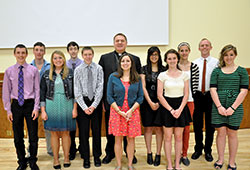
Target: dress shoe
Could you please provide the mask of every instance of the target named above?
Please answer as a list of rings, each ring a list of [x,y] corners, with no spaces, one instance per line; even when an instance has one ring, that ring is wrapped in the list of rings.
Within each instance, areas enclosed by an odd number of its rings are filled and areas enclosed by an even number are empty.
[[[60,164],[58,165],[54,165],[53,168],[59,170],[61,170],[61,165]]]
[[[69,163],[65,163],[62,165],[66,168],[70,167],[71,165],[70,161]]]
[[[211,153],[205,153],[205,157],[206,161],[211,162],[213,161],[213,155],[212,157]]]
[[[69,160],[74,160],[76,156],[76,153],[71,153],[69,156]]]
[[[150,166],[151,165],[153,164],[153,160],[152,153],[148,153],[147,156],[147,162]]]
[[[94,163],[95,167],[100,167],[101,165],[101,159],[99,157],[95,157],[97,158],[94,158]]]
[[[29,165],[31,169],[32,170],[39,170],[39,168],[35,162],[31,163],[29,163]]]
[[[107,164],[110,163],[115,156],[106,155],[102,161],[103,164]]]
[[[160,165],[161,155],[156,155],[158,154],[155,155],[154,166],[159,166]]]
[[[137,162],[137,157],[136,159],[135,154],[132,161],[133,164],[136,164]]]
[[[17,168],[16,170],[26,170],[27,166],[27,164],[20,164]]]
[[[185,166],[189,166],[190,165],[190,161],[189,161],[188,157],[181,157],[181,161]]]
[[[89,159],[84,159],[83,166],[85,168],[90,168],[90,163]]]
[[[199,158],[202,154],[202,152],[198,152],[196,151],[192,154],[191,158],[195,160]]]

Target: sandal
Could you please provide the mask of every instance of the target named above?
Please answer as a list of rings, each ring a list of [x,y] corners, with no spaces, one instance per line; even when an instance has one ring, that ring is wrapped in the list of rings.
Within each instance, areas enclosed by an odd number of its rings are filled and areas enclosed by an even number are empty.
[[[122,169],[121,166],[117,166],[114,170],[121,170]]]
[[[217,170],[219,170],[223,167],[223,163],[221,164],[218,163],[219,160],[217,160],[214,164],[214,168]]]
[[[174,168],[168,168],[168,166],[166,170],[174,170]]]
[[[237,170],[237,167],[235,162],[235,167],[231,167],[229,163],[227,169],[228,170]]]
[[[128,170],[134,170],[136,169],[132,166],[128,166]]]

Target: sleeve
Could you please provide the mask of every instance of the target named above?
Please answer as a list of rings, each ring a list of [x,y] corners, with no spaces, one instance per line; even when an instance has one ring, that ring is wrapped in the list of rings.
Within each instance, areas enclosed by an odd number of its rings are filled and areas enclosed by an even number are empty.
[[[40,106],[43,107],[45,106],[45,101],[46,97],[47,87],[45,77],[45,72],[42,76],[40,83]]]
[[[160,73],[158,77],[156,78],[162,82],[164,82],[165,78],[164,79],[164,74],[167,72],[164,72]]]
[[[102,67],[99,66],[97,69],[98,73],[97,74],[97,84],[95,94],[96,94],[94,102],[92,104],[96,109],[99,104],[102,98],[103,94],[103,80],[104,82],[103,78],[104,80],[103,76],[103,72]]]
[[[9,114],[11,113],[11,88],[12,90],[11,86],[11,82],[9,78],[8,71],[7,69],[4,75],[3,85],[2,92],[2,100],[4,105],[4,109],[8,112],[6,113]]]
[[[242,68],[242,71],[240,73],[240,78],[241,76],[240,81],[240,88],[247,89],[248,89],[249,85],[249,76],[247,70],[244,68]]]
[[[76,102],[77,102],[82,109],[82,110],[86,110],[88,108],[85,102],[84,101],[82,94],[82,88],[83,88],[81,84],[81,80],[82,80],[80,76],[81,74],[80,72],[82,71],[78,68],[76,68],[76,70],[74,72],[74,93]]]
[[[34,106],[34,110],[38,111],[40,108],[40,86],[39,88],[40,82],[40,74],[37,68],[35,68],[34,84],[35,100]]]
[[[98,64],[103,68],[104,66],[103,54],[100,59]]]
[[[146,66],[143,66],[141,69],[141,74],[147,75],[146,74]]]
[[[115,89],[113,87],[114,83],[113,85],[114,76],[112,73],[109,77],[107,87],[107,101],[110,105],[115,102],[114,97],[113,99],[114,93],[113,89]]]
[[[214,88],[213,87],[217,88],[218,82],[218,72],[219,68],[215,68],[212,73],[211,75],[210,84],[210,88]]]
[[[142,82],[140,79],[138,85],[139,86],[137,95],[137,99],[136,102],[140,104],[142,104],[144,97],[144,95],[142,86]]]
[[[183,79],[184,81],[189,80],[189,78],[188,73],[187,75],[184,71],[183,73],[184,75],[183,74]]]
[[[136,57],[136,63],[135,61],[136,67],[136,71],[139,73],[137,74],[141,74],[141,65],[140,58],[138,57]]]

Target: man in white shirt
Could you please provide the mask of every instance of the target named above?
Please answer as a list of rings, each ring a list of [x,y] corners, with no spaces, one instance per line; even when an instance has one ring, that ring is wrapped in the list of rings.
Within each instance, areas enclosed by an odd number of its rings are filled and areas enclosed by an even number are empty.
[[[193,116],[193,121],[195,136],[195,152],[193,153],[191,158],[195,160],[199,158],[202,154],[202,150],[204,149],[205,155],[205,159],[209,162],[213,161],[213,158],[211,153],[212,151],[211,146],[212,148],[213,141],[214,129],[211,125],[212,98],[211,97],[209,89],[210,89],[210,78],[213,70],[217,67],[218,63],[218,59],[215,58],[210,56],[210,52],[212,48],[211,42],[208,39],[204,38],[200,41],[199,46],[199,50],[201,53],[201,57],[195,60],[194,63],[198,65],[200,74],[199,75],[199,85],[198,90],[194,96],[194,100],[195,108]],[[202,133],[204,114],[202,113],[205,113],[205,127],[206,131],[205,138],[205,145],[203,145],[203,131]]]

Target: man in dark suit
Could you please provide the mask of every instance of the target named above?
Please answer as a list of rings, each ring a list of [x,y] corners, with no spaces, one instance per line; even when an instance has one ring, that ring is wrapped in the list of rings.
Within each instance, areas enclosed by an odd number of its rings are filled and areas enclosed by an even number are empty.
[[[114,36],[113,40],[115,51],[102,55],[100,59],[99,64],[103,67],[104,77],[104,89],[103,100],[105,115],[106,134],[107,142],[105,150],[106,154],[106,155],[102,161],[104,164],[108,164],[115,157],[114,148],[115,139],[113,135],[109,135],[108,132],[108,128],[110,113],[110,106],[107,101],[107,85],[110,74],[117,71],[118,62],[121,55],[125,53],[126,53],[127,42],[127,38],[123,33],[119,33]],[[133,59],[135,63],[137,72],[140,74],[141,68],[141,63],[139,57],[133,55]],[[124,150],[126,153],[126,149],[127,143],[126,138],[124,138]],[[134,164],[138,161],[134,155],[133,162]]]

